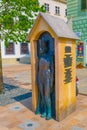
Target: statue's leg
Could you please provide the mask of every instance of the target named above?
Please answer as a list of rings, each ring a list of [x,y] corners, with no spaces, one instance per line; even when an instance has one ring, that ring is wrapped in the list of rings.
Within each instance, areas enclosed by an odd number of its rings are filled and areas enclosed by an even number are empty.
[[[46,119],[48,120],[52,118],[51,107],[51,103],[50,90],[50,80],[48,78],[45,84],[45,98],[47,110],[47,114]]]
[[[39,88],[41,96],[40,99],[41,97],[42,106],[41,110],[42,108],[41,117],[46,117],[46,106],[44,93],[44,87],[42,82],[40,80],[39,86],[40,84]]]
[[[41,97],[39,89],[38,90],[38,102],[35,114],[40,114],[41,110],[41,107],[40,109],[41,105]]]

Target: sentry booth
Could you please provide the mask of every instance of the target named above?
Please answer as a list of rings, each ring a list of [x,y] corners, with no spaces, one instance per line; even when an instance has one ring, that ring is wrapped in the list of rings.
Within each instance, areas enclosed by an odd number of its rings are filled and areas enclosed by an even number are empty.
[[[60,121],[66,117],[68,115],[74,111],[75,111],[76,107],[76,39],[78,39],[78,37],[77,37],[63,20],[58,18],[57,16],[49,15],[51,14],[40,13],[37,18],[34,25],[31,30],[28,36],[27,40],[31,41],[30,42],[31,48],[31,59],[32,77],[32,102],[33,110],[36,111],[37,104],[38,98],[38,91],[36,81],[36,73],[38,60],[37,55],[38,51],[38,47],[37,46],[39,40],[40,44],[44,44],[43,43],[44,38],[46,42],[50,44],[50,49],[54,49],[54,62],[55,76],[54,74],[55,80],[54,86],[55,88],[55,108],[54,106],[55,112],[56,120]]]

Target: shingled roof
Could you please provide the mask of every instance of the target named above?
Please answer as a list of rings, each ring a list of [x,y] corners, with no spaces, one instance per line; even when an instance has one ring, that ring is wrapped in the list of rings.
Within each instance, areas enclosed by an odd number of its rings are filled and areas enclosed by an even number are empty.
[[[65,21],[56,16],[45,13],[39,13],[38,17],[37,16],[36,22],[38,18],[39,20],[39,17],[42,16],[42,17],[51,28],[55,33],[58,37],[61,37],[75,39],[79,39],[76,35],[69,27],[65,22]],[[31,33],[33,28],[32,28],[29,34],[29,37]]]

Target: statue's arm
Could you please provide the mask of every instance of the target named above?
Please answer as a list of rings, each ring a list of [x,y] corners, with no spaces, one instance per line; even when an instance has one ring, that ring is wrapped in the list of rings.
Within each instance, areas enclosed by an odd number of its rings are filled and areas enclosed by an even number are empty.
[[[54,84],[53,85],[54,79],[54,65],[52,60],[50,68],[51,76],[51,81],[50,79],[51,84],[50,82],[51,88],[51,92],[53,90]]]

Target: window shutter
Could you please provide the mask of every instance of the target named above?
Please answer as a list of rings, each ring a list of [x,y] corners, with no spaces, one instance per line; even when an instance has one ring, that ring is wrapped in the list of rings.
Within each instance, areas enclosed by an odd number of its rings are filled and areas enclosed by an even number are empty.
[[[86,9],[86,6],[87,0],[81,0],[81,9]]]

